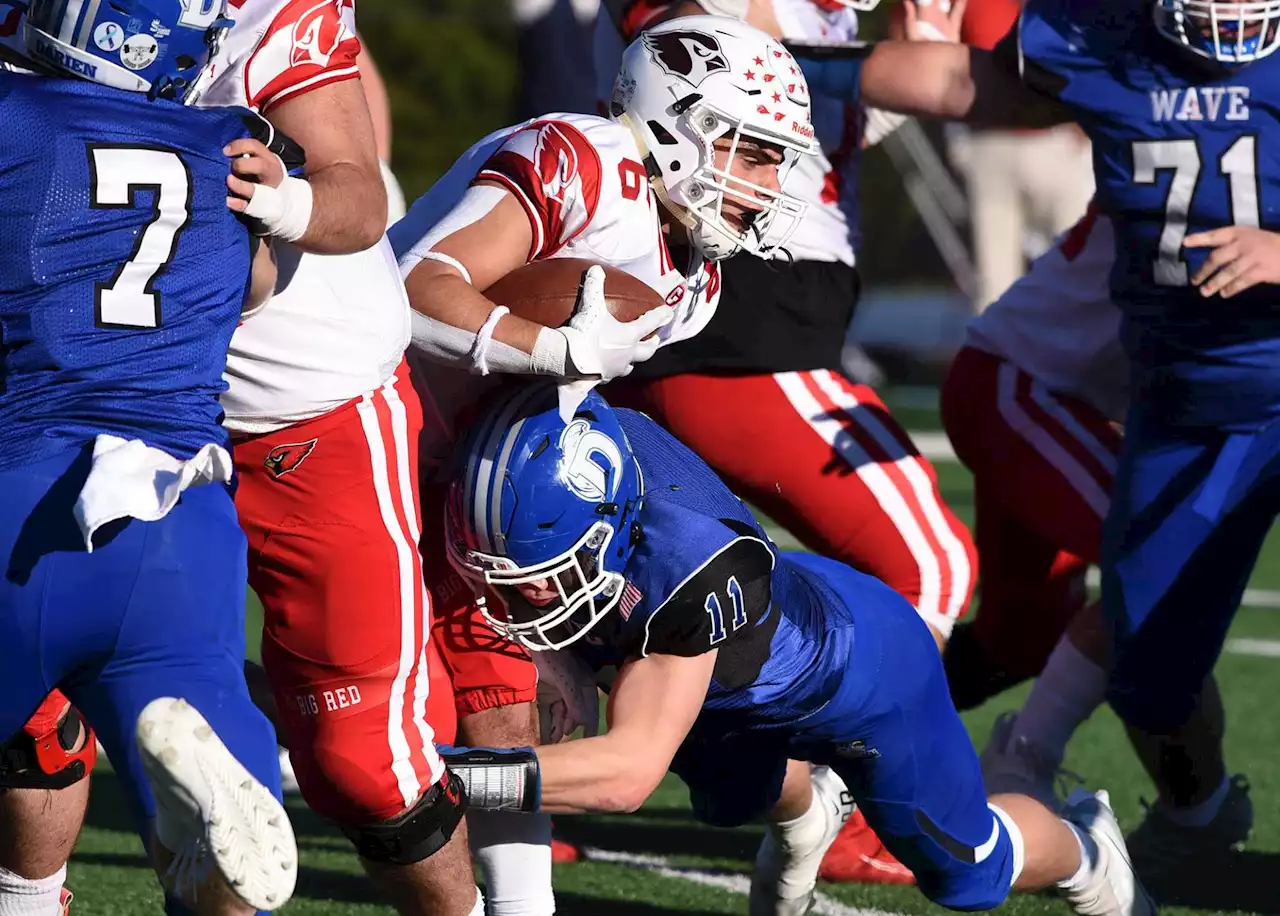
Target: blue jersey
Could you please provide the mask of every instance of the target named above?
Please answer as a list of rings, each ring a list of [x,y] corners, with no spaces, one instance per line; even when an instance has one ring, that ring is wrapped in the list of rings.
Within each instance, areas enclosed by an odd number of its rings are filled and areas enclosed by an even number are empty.
[[[1210,249],[1183,249],[1185,235],[1235,224],[1280,229],[1280,55],[1231,71],[1194,59],[1157,33],[1149,0],[1027,0],[1017,34],[1022,76],[1032,87],[1065,103],[1092,140],[1100,208],[1114,220],[1117,256],[1112,278],[1114,296],[1124,313],[1123,337],[1136,371],[1134,393],[1171,425],[1255,429],[1280,415],[1280,288],[1265,284],[1229,299],[1203,297],[1188,282]],[[1014,64],[1012,41],[996,52]]]
[[[615,409],[643,475],[646,496],[637,520],[643,535],[626,568],[627,589],[618,609],[572,647],[597,668],[656,653],[692,656],[718,649],[712,682],[693,734],[729,734],[796,724],[828,703],[844,678],[848,651],[823,651],[832,630],[851,627],[850,610],[819,577],[779,552],[746,508],[696,455],[641,413]]]
[[[0,231],[0,426],[0,468],[31,463],[106,433],[140,440],[185,459],[208,443],[225,441],[218,401],[229,341],[240,317],[249,279],[250,247],[246,226],[226,208],[227,142],[251,135],[250,125],[266,123],[242,109],[197,110],[82,81],[0,73]]]

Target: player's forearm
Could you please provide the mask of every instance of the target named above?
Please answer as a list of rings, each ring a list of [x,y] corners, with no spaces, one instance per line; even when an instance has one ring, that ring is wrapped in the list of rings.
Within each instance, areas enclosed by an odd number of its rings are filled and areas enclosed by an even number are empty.
[[[601,736],[536,748],[541,776],[541,809],[555,813],[607,812],[630,812],[639,808],[657,786],[670,761],[658,763],[648,760],[645,749],[623,740],[619,732],[611,732]]]
[[[976,96],[976,89],[971,68],[971,49],[966,46],[946,43],[921,43],[901,41],[885,41],[876,44],[862,65],[860,88],[863,105],[901,113],[963,121],[972,111]]]
[[[1071,120],[1067,111],[1057,103],[1028,89],[1014,71],[988,51],[945,42],[882,41],[872,46],[833,46],[795,45],[813,94],[833,96],[891,112],[998,127],[1045,127]]]
[[[307,173],[313,196],[312,214],[305,233],[295,244],[303,250],[320,254],[347,254],[368,249],[379,241],[386,227],[387,205],[386,190],[376,163],[360,164],[339,161]]]
[[[411,271],[406,283],[412,308],[412,347],[432,361],[460,369],[486,374],[490,372],[565,377],[569,343],[561,333],[512,314],[504,314],[484,331],[494,312],[495,304],[459,275],[454,268],[437,261],[423,260]]]

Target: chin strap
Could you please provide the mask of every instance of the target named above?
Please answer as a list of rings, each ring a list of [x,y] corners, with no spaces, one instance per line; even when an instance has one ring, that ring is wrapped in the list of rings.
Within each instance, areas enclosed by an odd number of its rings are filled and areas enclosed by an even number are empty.
[[[629,130],[640,154],[642,163],[645,167],[650,184],[659,202],[672,216],[692,233],[698,228],[700,220],[687,209],[673,202],[670,197],[661,170],[638,129],[634,125],[628,114],[617,115],[616,121]]]

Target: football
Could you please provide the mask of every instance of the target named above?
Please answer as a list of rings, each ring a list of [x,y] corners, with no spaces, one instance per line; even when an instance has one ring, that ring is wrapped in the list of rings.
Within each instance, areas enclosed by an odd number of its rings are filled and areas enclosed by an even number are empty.
[[[566,323],[573,314],[583,274],[596,263],[584,259],[553,258],[530,263],[511,272],[483,291],[486,297],[498,305],[506,306],[513,314],[549,327],[558,327]],[[652,309],[664,304],[662,297],[639,279],[621,270],[603,265],[605,272],[604,292],[610,313],[620,321],[631,321]]]

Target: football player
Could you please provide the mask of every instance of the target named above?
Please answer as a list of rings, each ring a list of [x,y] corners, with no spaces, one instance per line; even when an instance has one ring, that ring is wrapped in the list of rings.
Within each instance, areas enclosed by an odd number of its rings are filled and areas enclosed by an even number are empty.
[[[986,797],[976,755],[949,697],[937,647],[911,604],[889,587],[836,561],[810,554],[780,553],[745,507],[698,457],[641,413],[611,408],[594,391],[566,423],[548,386],[532,386],[501,398],[471,430],[449,492],[445,537],[452,563],[494,598],[484,606],[494,626],[536,653],[567,653],[591,673],[609,671],[608,732],[598,737],[508,752],[461,750],[448,758],[469,785],[472,803],[527,811],[636,811],[671,768],[687,783],[695,815],[708,824],[734,827],[768,812],[778,821],[797,816],[809,805],[809,780],[797,799],[784,777],[789,757],[821,764],[837,773],[891,852],[911,869],[927,898],[955,910],[993,909],[1013,890],[1057,887],[1081,914],[1148,914],[1156,911],[1132,872],[1106,793],[1078,793],[1061,819],[1030,797],[1010,793]],[[752,902],[752,913],[806,913],[813,901],[813,876],[805,886],[781,886],[785,899]]]
[[[1272,7],[1198,0],[1131,0],[1102,7],[1065,0],[1031,0],[1015,30],[992,52],[884,43],[869,54],[814,64],[814,73],[832,92],[860,87],[863,97],[894,109],[992,123],[1034,125],[1078,119],[1094,143],[1099,207],[1111,219],[1117,239],[1111,292],[1122,313],[1121,339],[1132,362],[1132,397],[1101,550],[1103,601],[1115,652],[1107,691],[1112,705],[1163,771],[1161,806],[1187,828],[1212,823],[1234,791],[1222,758],[1221,731],[1202,721],[1213,698],[1203,691],[1275,511],[1275,439],[1280,433],[1280,380],[1271,368],[1280,349],[1280,321],[1271,305],[1280,276],[1280,235],[1262,227],[1280,175],[1259,147],[1279,126],[1269,101],[1280,38],[1280,15]],[[1196,843],[1169,852],[1196,855]]]
[[[724,264],[723,306],[698,336],[663,350],[605,393],[611,402],[644,410],[706,460],[731,487],[814,550],[875,576],[902,593],[918,610],[941,648],[970,602],[976,579],[975,550],[970,533],[942,498],[933,468],[872,388],[849,377],[841,368],[842,348],[861,288],[855,253],[860,241],[858,180],[862,149],[880,140],[901,123],[901,116],[867,110],[842,98],[818,94],[811,101],[819,154],[798,162],[792,187],[808,208],[787,247],[790,258],[783,266],[740,257]],[[875,0],[773,0],[721,3],[708,3],[708,10],[741,17],[780,38],[825,42],[852,41],[858,34],[859,14],[877,6]],[[841,834],[823,861],[821,875],[828,880],[910,883],[910,872],[890,857],[856,810],[842,828],[831,804],[814,804],[810,815]],[[623,44],[659,22],[700,10],[697,3],[634,0],[607,4],[611,15],[596,19],[595,48],[600,97],[607,107]],[[767,859],[785,845],[798,865],[807,858],[794,842],[780,843],[771,828],[760,855]],[[951,25],[935,3],[920,16],[933,16],[944,30]]]
[[[789,192],[791,164],[815,150],[806,86],[789,54],[769,36],[733,19],[703,16],[653,29],[627,51],[615,98],[614,118],[559,113],[496,132],[473,146],[389,234],[400,260],[414,313],[418,388],[429,403],[422,455],[426,482],[451,450],[455,425],[467,423],[466,408],[489,383],[479,375],[535,374],[591,382],[623,376],[660,346],[696,335],[711,319],[720,297],[720,261],[738,252],[767,258],[778,254],[799,223],[806,205]],[[474,612],[468,589],[449,571],[436,526],[427,526],[423,553],[437,606],[435,642],[451,677],[462,741],[497,746],[525,745],[537,739],[533,705],[539,684],[532,664],[520,648],[501,642]],[[556,257],[587,258],[627,271],[652,287],[668,303],[629,323],[618,323],[603,306],[601,277],[593,269],[583,287],[579,309],[567,328],[547,329],[496,306],[482,291],[528,261]],[[479,854],[495,912],[551,913],[548,820],[495,817],[473,825],[485,850]],[[428,709],[434,725],[452,712]],[[449,696],[432,687],[434,701]],[[683,259],[671,246],[684,242]]]
[[[165,885],[205,913],[238,914],[282,906],[292,893],[297,866],[294,837],[282,806],[271,728],[249,699],[242,675],[245,546],[228,490],[232,467],[218,402],[228,342],[245,308],[266,299],[276,278],[269,252],[227,208],[228,145],[250,138],[270,144],[280,186],[285,162],[301,167],[300,152],[244,108],[200,112],[188,106],[207,83],[209,61],[228,26],[222,3],[149,2],[85,7],[34,3],[21,38],[26,65],[37,73],[0,72],[5,123],[14,126],[0,143],[6,176],[0,230],[15,255],[0,264],[0,325],[5,343],[0,402],[0,484],[6,495],[0,515],[0,543],[7,572],[0,584],[0,689],[5,693],[0,774],[10,816],[87,774],[95,746],[60,699],[23,724],[51,690],[58,687],[94,722]],[[32,914],[63,911],[66,848],[59,861],[20,871],[0,870],[2,891]],[[20,858],[51,834],[47,809],[16,847]]]
[[[1085,582],[1087,568],[1097,562],[1122,439],[1119,428],[1128,404],[1129,365],[1120,341],[1120,313],[1111,299],[1109,277],[1115,258],[1114,229],[1095,207],[998,300],[970,322],[966,344],[955,359],[942,391],[942,420],[960,458],[974,474],[977,543],[984,579],[981,613],[973,624],[959,628],[944,657],[953,699],[962,711],[1027,677],[1038,677],[1020,712],[1001,717],[981,758],[988,787],[1014,787],[1050,801],[1070,736],[1105,699],[1111,646],[1097,601],[1089,603]],[[1164,797],[1153,806],[1142,828],[1128,839],[1132,858],[1152,881],[1157,870],[1175,868],[1191,849],[1203,862],[1246,840],[1253,820],[1246,779],[1234,776],[1222,804],[1197,822],[1168,801],[1178,789],[1177,775],[1140,743],[1139,751]],[[1220,700],[1211,678],[1205,696],[1185,731],[1207,742],[1224,727]]]
[[[248,317],[233,337],[226,365],[225,424],[236,440],[236,509],[249,539],[249,580],[265,605],[264,659],[276,691],[279,729],[293,749],[298,778],[309,805],[350,834],[374,878],[404,912],[460,916],[481,907],[462,837],[427,866],[421,861],[446,841],[460,814],[421,710],[428,684],[420,666],[429,610],[416,552],[419,524],[416,483],[420,406],[401,365],[408,336],[408,303],[386,239],[370,246],[360,238],[358,212],[330,218],[324,210],[342,206],[346,190],[334,187],[335,198],[319,190],[306,222],[288,200],[274,223],[270,212],[261,215],[276,239],[281,272],[269,305]],[[279,1],[244,5],[214,60],[212,79],[199,105],[247,104],[275,118],[320,108],[326,116],[307,118],[303,140],[310,151],[322,153],[318,171],[347,178],[357,193],[367,165],[377,177],[377,157],[354,63],[359,52],[350,3]],[[276,162],[251,143],[230,146],[238,175],[257,177]],[[228,187],[231,208],[259,214],[262,187],[233,177]],[[67,820],[83,811],[83,801],[59,796],[56,802]],[[282,184],[290,195],[309,193],[290,180]],[[336,155],[344,162],[328,172],[326,155]],[[48,854],[67,855],[68,847],[54,844]],[[47,835],[24,827],[42,845]]]

